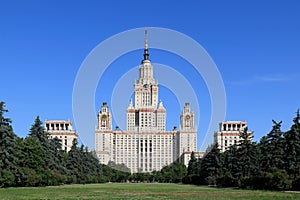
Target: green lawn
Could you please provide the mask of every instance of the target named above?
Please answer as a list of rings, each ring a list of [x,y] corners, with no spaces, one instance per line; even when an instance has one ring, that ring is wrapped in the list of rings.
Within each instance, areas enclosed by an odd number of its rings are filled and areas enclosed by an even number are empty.
[[[203,200],[210,199],[224,200],[233,199],[265,199],[275,200],[300,199],[300,194],[283,192],[257,191],[229,189],[220,189],[205,187],[188,185],[172,184],[159,184],[154,183],[150,184],[144,183],[109,183],[105,184],[77,185],[69,185],[53,187],[29,188],[14,188],[0,189],[0,199],[8,199],[13,200],[24,199],[65,199],[63,200],[72,199],[144,199],[157,199],[161,200],[166,199],[199,199]]]

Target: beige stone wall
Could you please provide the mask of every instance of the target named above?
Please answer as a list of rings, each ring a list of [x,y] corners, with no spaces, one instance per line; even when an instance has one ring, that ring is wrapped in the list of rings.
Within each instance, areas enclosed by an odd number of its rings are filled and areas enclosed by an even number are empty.
[[[46,120],[44,123],[45,131],[47,131],[50,135],[50,139],[52,139],[56,137],[61,140],[62,148],[64,150],[68,152],[71,149],[72,145],[74,139],[78,140],[78,135],[73,129],[72,123],[71,121],[59,120]]]

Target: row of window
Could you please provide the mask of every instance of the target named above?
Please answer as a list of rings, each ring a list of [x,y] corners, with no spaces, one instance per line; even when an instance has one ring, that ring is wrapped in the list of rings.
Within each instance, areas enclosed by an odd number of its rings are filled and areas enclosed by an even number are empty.
[[[59,123],[55,124],[50,124],[46,123],[46,129],[47,131],[52,130],[69,130],[69,124],[62,124],[64,123],[60,124]]]
[[[229,146],[233,144],[237,144],[237,140],[234,140],[234,143],[232,143],[232,140],[229,140]],[[228,140],[223,141],[225,142],[225,146],[228,146]]]
[[[50,136],[51,139],[56,137],[57,139],[57,136]],[[61,139],[62,139],[62,136],[58,137]],[[67,136],[64,136],[64,138],[67,138]]]

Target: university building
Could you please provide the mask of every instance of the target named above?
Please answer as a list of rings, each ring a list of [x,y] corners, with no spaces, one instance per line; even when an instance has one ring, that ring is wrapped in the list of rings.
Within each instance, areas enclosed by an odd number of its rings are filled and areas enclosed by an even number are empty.
[[[139,78],[134,81],[134,101],[131,100],[126,111],[126,131],[120,130],[117,126],[114,130],[112,127],[112,115],[106,102],[102,106],[98,113],[98,123],[95,132],[95,148],[97,156],[101,164],[108,164],[109,160],[119,164],[124,163],[130,169],[132,173],[141,172],[151,172],[155,170],[160,170],[165,166],[173,162],[182,160],[184,156],[196,151],[196,142],[197,130],[194,123],[194,113],[191,108],[189,103],[186,103],[180,115],[180,127],[178,131],[176,127],[172,130],[166,130],[166,110],[162,101],[158,101],[158,90],[159,88],[158,81],[153,78],[153,67],[149,59],[147,33],[146,33],[143,59],[139,68]]]
[[[45,131],[49,133],[50,137],[50,139],[52,139],[56,137],[61,140],[62,148],[62,150],[64,150],[67,152],[71,149],[73,140],[75,139],[78,140],[78,135],[73,129],[72,123],[71,121],[59,120],[46,120],[44,123]]]
[[[247,126],[247,122],[243,121],[224,121],[219,123],[219,131],[215,132],[214,137],[214,142],[217,143],[219,147],[221,152],[222,152],[226,151],[229,147],[235,144],[238,145],[242,139],[240,136],[240,133],[244,131],[244,130]],[[253,131],[247,131],[247,133],[252,139],[253,133]]]

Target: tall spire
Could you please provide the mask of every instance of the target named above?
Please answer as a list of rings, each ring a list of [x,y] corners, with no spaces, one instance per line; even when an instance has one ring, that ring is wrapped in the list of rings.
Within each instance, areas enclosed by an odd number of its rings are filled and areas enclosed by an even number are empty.
[[[145,32],[145,49],[148,49],[148,32],[146,27]]]
[[[145,30],[145,38],[144,53],[144,58],[143,62],[145,60],[149,60],[148,45],[148,32],[146,28]]]

